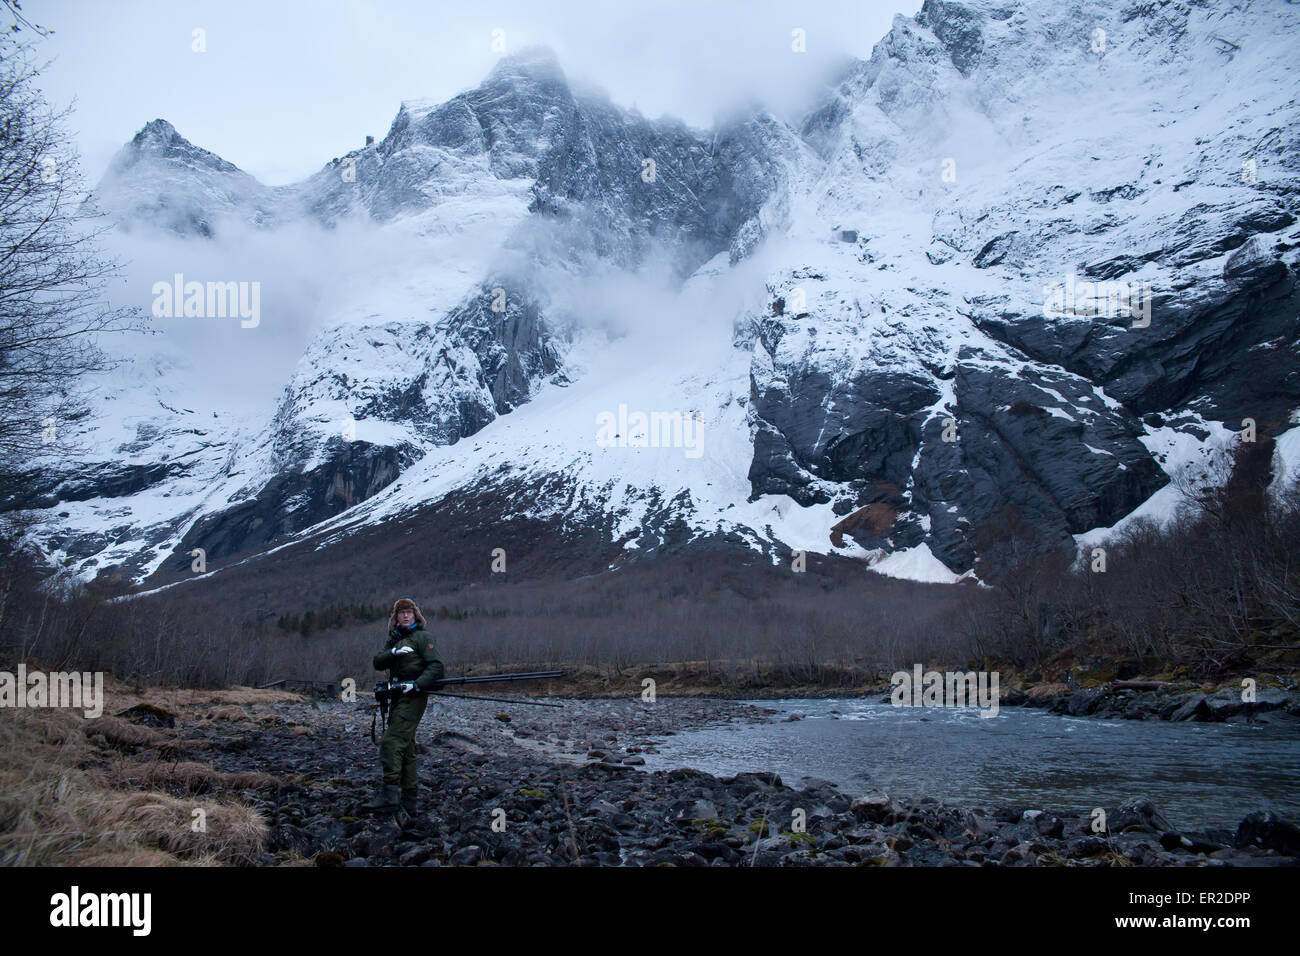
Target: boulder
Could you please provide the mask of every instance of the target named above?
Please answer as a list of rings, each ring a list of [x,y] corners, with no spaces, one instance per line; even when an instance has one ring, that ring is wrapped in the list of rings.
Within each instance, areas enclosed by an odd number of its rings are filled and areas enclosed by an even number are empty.
[[[1172,826],[1146,798],[1134,798],[1123,802],[1117,808],[1107,811],[1107,826],[1110,832],[1116,834],[1134,831],[1160,833],[1172,830]]]
[[[469,845],[459,849],[453,853],[450,859],[451,864],[459,866],[473,866],[478,864],[483,855],[481,846],[476,845]]]
[[[1253,847],[1272,850],[1286,856],[1300,856],[1300,829],[1271,812],[1259,811],[1249,815],[1243,819],[1235,834],[1234,843],[1237,848]]]
[[[1168,719],[1173,721],[1202,720],[1209,719],[1211,713],[1206,694],[1195,693],[1191,695],[1181,704],[1173,710]]]
[[[858,820],[867,821],[877,823],[891,822],[896,815],[897,811],[892,801],[886,794],[868,794],[855,799],[851,805],[851,811]]]

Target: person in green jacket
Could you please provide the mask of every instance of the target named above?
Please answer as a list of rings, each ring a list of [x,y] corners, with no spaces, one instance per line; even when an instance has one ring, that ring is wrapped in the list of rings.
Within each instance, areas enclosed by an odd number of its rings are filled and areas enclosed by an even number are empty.
[[[388,638],[384,648],[373,657],[375,670],[389,670],[390,678],[402,692],[392,703],[388,724],[381,743],[382,782],[376,796],[363,806],[367,811],[377,813],[396,812],[399,806],[408,814],[418,814],[418,780],[415,737],[417,728],[427,706],[427,694],[444,675],[444,666],[431,637],[424,629],[425,621],[416,603],[408,598],[400,598],[395,604],[389,620]]]

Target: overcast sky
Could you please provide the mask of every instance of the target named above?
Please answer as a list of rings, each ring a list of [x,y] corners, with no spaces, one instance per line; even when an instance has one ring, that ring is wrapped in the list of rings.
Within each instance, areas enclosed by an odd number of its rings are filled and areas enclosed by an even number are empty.
[[[182,135],[272,185],[305,178],[331,158],[361,145],[368,134],[383,138],[402,99],[431,98],[440,101],[479,84],[501,55],[492,50],[493,30],[502,30],[508,53],[536,43],[552,47],[570,78],[602,86],[615,102],[652,118],[667,113],[700,127],[740,100],[758,99],[783,114],[798,108],[830,66],[848,53],[865,59],[899,12],[911,16],[922,0],[521,0],[517,2],[418,0],[24,0],[24,14],[56,33],[37,43],[38,58],[55,60],[42,74],[42,88],[54,105],[76,104],[71,122],[90,185],[97,182],[114,153],[144,124],[157,116],[171,121]],[[806,34],[806,53],[792,52],[792,30]],[[194,30],[202,29],[205,52],[194,52]]]

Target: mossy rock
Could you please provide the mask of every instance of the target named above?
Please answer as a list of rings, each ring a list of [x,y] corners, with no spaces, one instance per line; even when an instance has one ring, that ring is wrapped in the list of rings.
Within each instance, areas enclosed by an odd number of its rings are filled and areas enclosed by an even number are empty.
[[[748,825],[747,829],[760,838],[770,835],[770,828],[769,821],[765,818],[761,818]]]
[[[677,781],[688,780],[695,777],[708,776],[702,772],[691,768],[680,768],[670,771],[669,776],[671,780]]]
[[[801,844],[809,844],[816,845],[816,838],[810,834],[803,832],[791,832],[786,834],[789,842],[792,847],[797,847]]]
[[[147,703],[140,703],[117,713],[116,716],[140,725],[163,728],[175,728],[176,715],[161,707]]]
[[[544,791],[534,788],[522,789],[518,791],[519,795],[527,797],[542,798],[545,796]]]

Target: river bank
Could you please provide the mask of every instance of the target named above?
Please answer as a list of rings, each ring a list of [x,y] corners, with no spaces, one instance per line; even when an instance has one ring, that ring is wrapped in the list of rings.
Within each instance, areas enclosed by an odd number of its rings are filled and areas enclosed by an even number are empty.
[[[90,721],[66,712],[10,711],[2,715],[12,761],[0,792],[0,860],[9,863],[136,865],[191,863],[278,866],[606,865],[741,866],[1177,866],[1292,865],[1300,858],[1300,831],[1272,814],[1251,813],[1234,826],[1176,829],[1140,791],[1105,807],[1032,805],[1007,801],[947,802],[921,794],[850,788],[824,780],[785,781],[771,772],[715,775],[692,769],[644,770],[674,736],[784,721],[770,707],[708,698],[564,700],[560,710],[449,699],[434,700],[419,733],[422,813],[372,818],[359,810],[377,782],[378,750],[370,738],[371,704],[366,695],[354,702],[269,691],[155,691],[117,687],[109,693],[105,716]],[[194,829],[199,809],[206,828]]]

